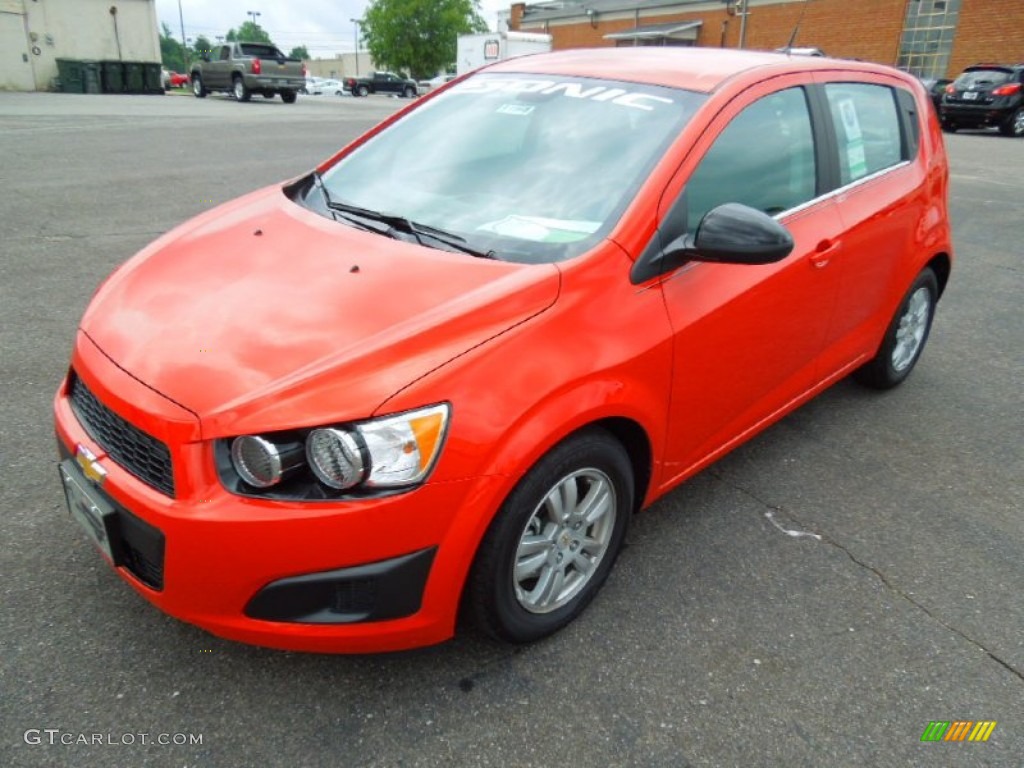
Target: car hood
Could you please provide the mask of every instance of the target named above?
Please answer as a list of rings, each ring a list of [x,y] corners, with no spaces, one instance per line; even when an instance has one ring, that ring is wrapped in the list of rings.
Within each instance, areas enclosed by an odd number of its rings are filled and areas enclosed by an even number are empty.
[[[369,416],[395,393],[432,370],[552,305],[559,292],[559,271],[555,266],[513,264],[432,249],[396,240],[328,220],[288,200],[279,186],[252,194],[200,216],[153,243],[113,274],[99,289],[82,320],[81,329],[121,369],[200,417],[204,438],[251,429],[282,429]]]

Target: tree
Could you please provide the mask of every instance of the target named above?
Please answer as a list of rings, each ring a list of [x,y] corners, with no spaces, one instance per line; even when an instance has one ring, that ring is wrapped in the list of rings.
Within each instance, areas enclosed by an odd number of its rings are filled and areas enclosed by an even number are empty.
[[[301,45],[293,48],[288,55],[290,58],[306,60],[312,59],[305,45]]]
[[[162,23],[162,28],[160,37],[161,60],[164,67],[171,71],[181,72],[185,71],[184,56],[181,42],[174,38],[170,29],[166,23]]]
[[[205,55],[210,54],[213,48],[213,44],[208,38],[203,35],[198,35],[193,42],[193,59],[198,59]]]
[[[373,60],[390,69],[408,72],[415,79],[424,79],[432,76],[456,60],[456,40],[459,35],[487,31],[488,27],[480,15],[479,0],[371,0],[361,23],[363,38]]]
[[[269,35],[260,25],[250,20],[245,22],[236,30],[233,28],[229,30],[225,38],[228,42],[260,42],[273,44]]]

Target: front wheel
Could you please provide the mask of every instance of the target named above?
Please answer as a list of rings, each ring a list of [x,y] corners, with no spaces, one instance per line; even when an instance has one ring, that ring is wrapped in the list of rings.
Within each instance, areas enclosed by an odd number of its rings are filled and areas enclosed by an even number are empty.
[[[415,98],[416,94],[416,89],[411,86],[407,86],[404,91],[404,96],[409,99]]]
[[[902,383],[910,374],[921,354],[928,338],[938,296],[938,284],[935,274],[930,268],[925,268],[917,277],[902,301],[885,334],[881,345],[874,358],[854,373],[854,378],[860,383],[876,389],[890,389]]]
[[[238,76],[236,76],[233,81],[233,94],[236,100],[240,102],[246,102],[250,100],[252,94],[250,90],[246,87],[242,78]]]
[[[634,486],[632,468],[623,446],[605,430],[594,428],[575,434],[555,447],[531,469],[502,505],[486,534],[475,559],[466,592],[466,606],[484,631],[499,639],[519,643],[535,641],[564,627],[583,611],[602,586],[622,546],[633,504]]]
[[[192,88],[194,95],[198,98],[204,98],[208,92],[205,88],[201,76],[196,72],[192,77]]]
[[[297,99],[297,94],[293,91],[281,91],[281,97],[284,103],[289,104],[295,103]]]
[[[999,130],[1003,135],[1013,137],[1020,137],[1024,136],[1024,107],[1019,107],[1000,125]]]

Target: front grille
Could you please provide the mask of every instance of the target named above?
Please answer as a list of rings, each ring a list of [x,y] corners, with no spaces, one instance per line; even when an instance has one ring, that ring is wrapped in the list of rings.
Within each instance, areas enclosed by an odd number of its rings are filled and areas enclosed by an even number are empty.
[[[146,484],[170,497],[174,497],[174,481],[169,449],[165,444],[134,426],[100,402],[81,380],[72,372],[70,386],[70,399],[73,410],[84,429],[109,456],[113,461]]]

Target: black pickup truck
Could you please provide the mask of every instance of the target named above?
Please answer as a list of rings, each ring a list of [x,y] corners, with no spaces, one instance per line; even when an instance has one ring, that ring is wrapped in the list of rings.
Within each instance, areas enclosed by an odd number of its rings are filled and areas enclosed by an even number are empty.
[[[295,103],[298,91],[305,86],[305,67],[301,60],[289,58],[274,46],[266,43],[234,42],[218,46],[193,66],[191,73],[192,88],[195,96],[202,98],[212,91],[231,92],[238,101],[248,101],[254,93],[270,98],[279,93],[284,103]]]
[[[359,78],[352,77],[344,79],[344,90],[349,92],[354,96],[366,96],[372,93],[389,93],[411,98],[415,97],[418,92],[416,81],[388,72],[373,72],[367,76]]]

